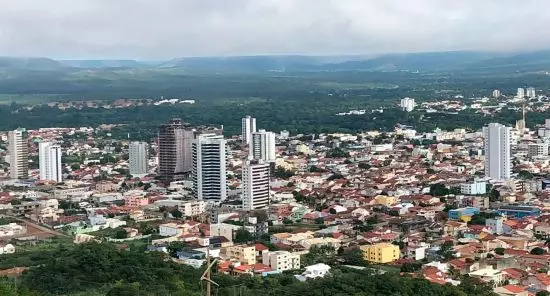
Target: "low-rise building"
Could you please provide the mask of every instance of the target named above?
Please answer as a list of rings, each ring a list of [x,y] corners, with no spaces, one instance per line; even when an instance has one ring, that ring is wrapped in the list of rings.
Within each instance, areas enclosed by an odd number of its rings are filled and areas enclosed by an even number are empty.
[[[378,263],[389,263],[398,260],[400,257],[400,253],[399,246],[388,243],[379,243],[372,245],[364,245],[360,247],[360,248],[363,253],[364,259],[369,262]]]
[[[474,181],[472,182],[462,183],[460,186],[460,190],[462,194],[469,195],[479,195],[486,194],[486,187],[487,185],[485,181]]]
[[[254,245],[250,246],[244,245],[239,245],[237,246],[232,246],[225,248],[225,254],[228,258],[229,259],[235,259],[242,263],[242,264],[246,264],[250,265],[252,264],[256,264],[256,250]]]
[[[271,269],[280,271],[291,270],[300,268],[300,255],[296,253],[292,253],[287,251],[264,251],[262,255],[262,260],[263,264],[271,267]]]

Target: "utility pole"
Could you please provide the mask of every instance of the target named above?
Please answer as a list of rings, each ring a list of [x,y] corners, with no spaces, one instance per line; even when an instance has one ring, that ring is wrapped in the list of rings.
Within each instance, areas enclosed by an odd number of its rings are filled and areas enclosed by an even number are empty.
[[[211,262],[209,252],[210,246],[208,243],[206,255],[207,257],[207,267],[205,271],[202,275],[200,279],[201,281],[205,280],[207,283],[206,296],[211,296],[211,285],[212,283],[217,286],[219,287],[219,285],[211,280],[211,270],[212,266],[216,263],[216,259]]]
[[[207,259],[207,289],[206,296],[211,296],[211,272],[210,261],[210,257],[209,252],[210,246],[207,246],[207,255],[206,253]]]

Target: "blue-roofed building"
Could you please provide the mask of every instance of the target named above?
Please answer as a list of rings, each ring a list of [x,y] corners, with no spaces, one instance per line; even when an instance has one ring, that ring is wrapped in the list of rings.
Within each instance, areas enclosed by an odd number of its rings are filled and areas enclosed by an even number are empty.
[[[524,218],[522,217],[532,216],[536,216],[534,217],[540,216],[541,212],[540,208],[528,206],[524,206],[506,205],[507,206],[502,206],[496,211],[502,215],[506,215],[507,217]]]
[[[448,215],[448,219],[451,220],[461,220],[465,222],[466,222],[470,221],[472,216],[476,214],[479,214],[480,212],[479,208],[473,207],[464,207],[466,208],[462,208],[449,210]]]

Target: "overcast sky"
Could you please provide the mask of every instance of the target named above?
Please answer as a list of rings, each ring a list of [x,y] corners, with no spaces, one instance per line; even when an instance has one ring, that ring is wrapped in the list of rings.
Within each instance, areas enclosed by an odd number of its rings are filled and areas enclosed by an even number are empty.
[[[19,56],[45,56],[57,58],[119,58],[162,59],[189,56],[271,54],[373,54],[391,52],[458,50],[485,50],[514,51],[550,48],[550,1],[544,0],[158,0],[0,0],[0,55]]]

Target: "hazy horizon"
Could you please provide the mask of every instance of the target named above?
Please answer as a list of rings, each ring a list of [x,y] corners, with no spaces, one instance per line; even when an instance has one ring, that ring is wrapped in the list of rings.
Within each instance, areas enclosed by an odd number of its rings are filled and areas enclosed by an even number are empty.
[[[79,0],[0,0],[0,56],[27,57],[46,57],[65,60],[94,59],[130,59],[154,61],[185,57],[292,55],[325,56],[361,55],[370,56],[388,53],[438,52],[449,51],[518,52],[533,51],[550,48],[550,16],[544,13],[550,8],[550,2],[533,0],[519,1],[510,0],[464,1],[415,0],[408,1],[396,0],[381,1],[377,0],[265,0],[261,1],[247,0],[220,1],[216,0],[161,0],[157,1],[137,0]]]

